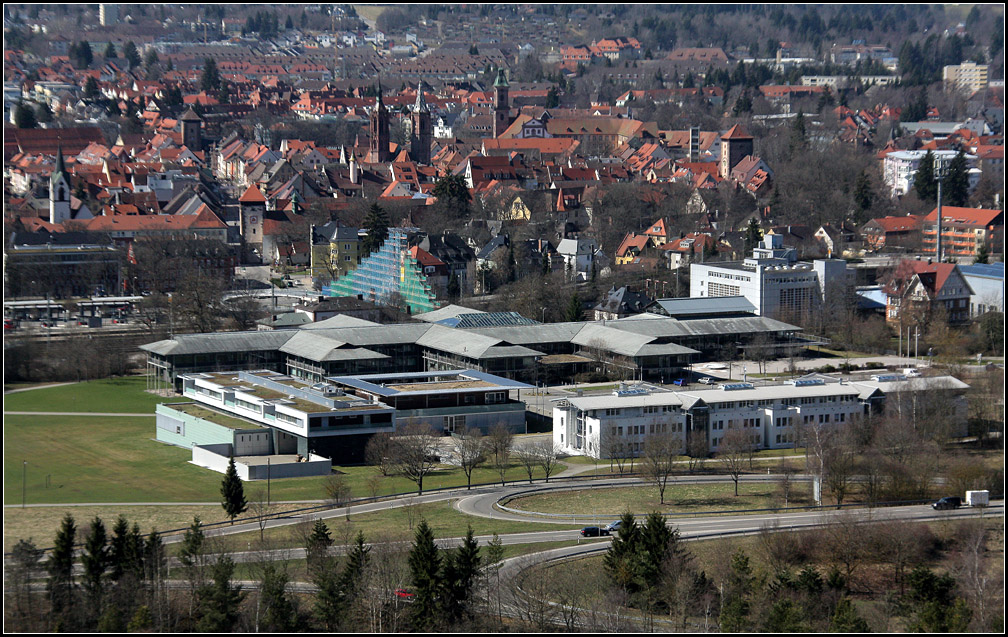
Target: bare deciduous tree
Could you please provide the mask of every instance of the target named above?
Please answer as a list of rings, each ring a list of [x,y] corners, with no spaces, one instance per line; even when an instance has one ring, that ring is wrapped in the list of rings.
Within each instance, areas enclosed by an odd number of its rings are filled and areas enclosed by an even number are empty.
[[[692,474],[703,469],[703,464],[709,453],[707,435],[704,431],[697,429],[686,432],[686,450],[688,471]]]
[[[510,457],[512,452],[513,440],[513,434],[506,424],[502,423],[498,423],[490,429],[487,441],[488,445],[488,452],[492,459],[493,465],[500,477],[503,486],[505,482],[505,476],[510,464]]]
[[[391,439],[391,434],[384,432],[380,432],[373,435],[368,441],[365,448],[365,459],[368,464],[379,467],[383,476],[388,476],[393,471],[395,462],[394,453],[394,446]]]
[[[738,427],[731,427],[725,434],[720,442],[716,456],[725,470],[733,480],[735,489],[735,496],[738,496],[738,484],[740,476],[744,468],[744,463],[752,443],[749,433]]]
[[[539,462],[538,452],[533,445],[527,444],[514,448],[513,455],[526,472],[531,485],[533,478],[534,472]]]
[[[642,461],[644,474],[655,484],[659,491],[660,504],[665,505],[664,496],[675,465],[675,461],[680,451],[680,439],[674,434],[666,432],[651,435],[645,440]]]
[[[467,428],[455,434],[455,452],[461,467],[467,479],[467,489],[471,489],[472,474],[476,467],[485,462],[487,444],[478,428]]]
[[[398,432],[392,439],[395,445],[393,454],[397,471],[415,483],[418,489],[418,494],[422,494],[423,480],[432,471],[439,461],[439,437],[428,423],[409,423]]]
[[[559,447],[551,440],[544,440],[534,444],[533,449],[539,466],[543,468],[545,476],[545,481],[548,483],[549,478],[555,470],[559,462]]]

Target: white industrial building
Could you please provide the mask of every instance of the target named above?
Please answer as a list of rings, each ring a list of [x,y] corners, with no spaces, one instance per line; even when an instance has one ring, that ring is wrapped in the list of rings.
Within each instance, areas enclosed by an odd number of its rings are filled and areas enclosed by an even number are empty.
[[[781,235],[767,234],[753,251],[753,256],[741,262],[729,262],[701,264],[693,263],[690,267],[690,297],[743,297],[756,307],[756,315],[772,317],[797,316],[811,308],[815,297],[822,298],[825,290],[835,283],[852,282],[843,260],[823,259],[812,262],[796,262],[795,250],[783,247]]]

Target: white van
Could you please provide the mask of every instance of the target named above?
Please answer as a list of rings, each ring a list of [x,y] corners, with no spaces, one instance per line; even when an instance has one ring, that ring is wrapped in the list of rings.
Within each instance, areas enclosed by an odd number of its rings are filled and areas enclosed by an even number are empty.
[[[908,378],[918,377],[922,376],[920,370],[914,367],[915,368],[906,368],[901,370],[901,373]]]

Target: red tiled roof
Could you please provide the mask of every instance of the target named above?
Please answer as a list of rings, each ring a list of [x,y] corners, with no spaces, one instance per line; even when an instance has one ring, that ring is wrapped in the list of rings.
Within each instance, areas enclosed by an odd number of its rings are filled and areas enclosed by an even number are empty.
[[[249,185],[249,187],[239,200],[240,203],[266,203],[265,197],[255,184]]]
[[[943,223],[952,222],[979,227],[984,227],[993,223],[999,216],[1003,215],[1003,211],[995,209],[964,208],[948,206],[942,206],[942,213]],[[931,223],[937,221],[937,208],[934,208],[923,220]]]
[[[741,124],[736,124],[725,134],[720,139],[754,139],[745,129]]]

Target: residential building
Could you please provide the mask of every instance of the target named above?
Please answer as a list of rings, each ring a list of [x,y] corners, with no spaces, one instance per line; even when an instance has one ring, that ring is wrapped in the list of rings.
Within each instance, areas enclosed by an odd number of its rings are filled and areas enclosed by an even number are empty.
[[[930,259],[926,260],[903,259],[898,265],[895,271],[883,288],[887,295],[886,319],[888,323],[903,326],[914,324],[923,326],[933,318],[936,311],[941,310],[949,324],[962,324],[970,319],[970,301],[973,291],[956,264],[947,263],[932,263]]]
[[[948,65],[943,67],[943,81],[946,85],[969,94],[985,89],[988,84],[988,65],[968,61],[957,65]]]
[[[942,258],[971,258],[976,256],[983,246],[989,254],[995,255],[1003,251],[1004,243],[1004,212],[996,209],[966,208],[948,206],[942,206],[941,235]],[[927,254],[936,255],[937,216],[937,207],[923,219],[923,251]]]
[[[887,249],[916,250],[920,248],[922,241],[921,227],[923,217],[911,215],[905,216],[890,216],[872,219],[861,227],[860,232],[868,249],[876,251]]]
[[[970,317],[974,318],[988,312],[997,312],[1004,313],[1004,263],[980,264],[969,265],[960,265],[959,269],[973,293],[970,298]]]
[[[321,280],[327,283],[346,275],[358,267],[363,257],[359,229],[355,227],[345,226],[336,221],[332,221],[320,226],[312,226],[311,231],[312,244],[311,249],[311,267],[310,272],[313,280]]]
[[[948,165],[956,156],[959,152],[952,150],[908,150],[888,153],[883,160],[883,178],[893,197],[905,195],[913,186],[915,177],[921,161],[929,151],[933,154],[936,172],[941,172],[947,169]],[[974,188],[980,176],[978,170],[973,173],[977,160],[976,155],[966,154],[967,164],[971,170],[970,179],[970,189]]]

